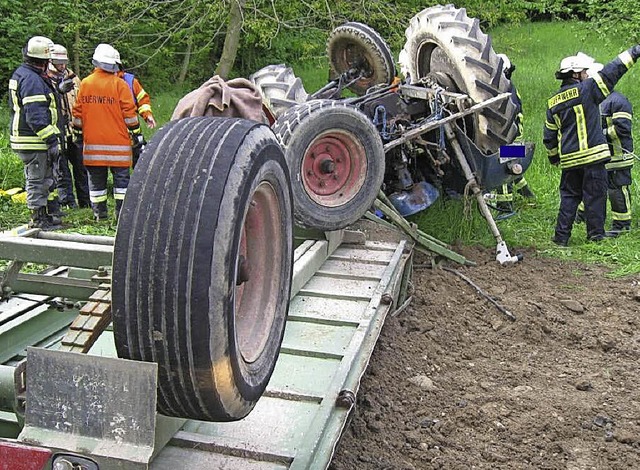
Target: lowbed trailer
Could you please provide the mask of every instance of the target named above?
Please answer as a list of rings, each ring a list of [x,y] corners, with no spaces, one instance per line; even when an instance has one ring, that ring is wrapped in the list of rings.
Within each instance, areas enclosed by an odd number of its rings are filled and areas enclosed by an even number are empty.
[[[412,247],[406,240],[367,240],[364,232],[339,230],[313,239],[299,240],[294,255],[291,297],[283,342],[273,374],[261,399],[246,418],[233,422],[212,422],[163,416],[156,412],[157,364],[116,358],[112,326],[107,327],[85,354],[73,352],[97,332],[91,328],[101,321],[96,306],[108,306],[111,269],[103,261],[112,258],[113,238],[76,235],[56,235],[35,231],[0,238],[0,258],[54,265],[63,260],[75,260],[77,266],[52,268],[41,274],[18,274],[11,284],[24,292],[0,303],[0,430],[5,439],[0,440],[0,468],[13,470],[68,469],[173,469],[178,468],[275,469],[327,468],[355,400],[355,396],[386,316],[404,302],[411,271]],[[84,307],[66,301],[53,293],[65,292],[64,297],[90,300]],[[20,410],[27,401],[23,424]],[[26,357],[26,395],[23,363]]]

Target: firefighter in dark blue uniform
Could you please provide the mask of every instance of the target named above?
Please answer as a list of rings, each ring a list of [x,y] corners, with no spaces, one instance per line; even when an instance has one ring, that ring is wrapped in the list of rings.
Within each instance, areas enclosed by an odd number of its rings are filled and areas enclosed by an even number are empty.
[[[618,91],[613,91],[600,105],[603,129],[610,147],[611,159],[606,165],[608,173],[608,193],[611,210],[612,225],[610,230],[607,234],[614,237],[625,231],[629,231],[631,227],[632,216],[631,211],[631,198],[630,187],[632,183],[632,175],[631,171],[634,163],[634,148],[632,132],[633,107],[627,98]],[[584,207],[581,203],[576,218],[576,222],[584,222]],[[602,70],[602,64],[596,64],[590,70],[590,74]]]
[[[605,165],[608,172],[608,194],[611,207],[612,224],[611,235],[617,235],[624,231],[631,230],[631,200],[630,187],[632,183],[631,171],[634,163],[632,128],[633,109],[631,104],[625,96],[615,90],[601,105],[601,113],[605,126],[607,138],[612,156],[610,162]]]
[[[580,200],[584,202],[587,236],[590,241],[601,241],[605,236],[604,226],[606,211],[607,187],[607,171],[604,165],[612,158],[607,140],[602,131],[599,106],[612,91],[615,85],[640,56],[640,44],[620,54],[590,78],[586,72],[594,63],[593,59],[583,53],[563,59],[555,77],[562,80],[561,90],[548,100],[543,142],[547,149],[549,161],[562,169],[560,185],[560,205],[553,242],[562,246],[567,246]]]
[[[55,196],[51,191],[53,184],[52,167],[60,155],[59,130],[57,125],[58,113],[54,87],[46,77],[45,72],[54,42],[45,37],[33,36],[23,50],[24,63],[14,71],[9,83],[10,129],[10,141],[11,147],[24,163],[27,195],[27,206],[31,212],[30,227],[51,230],[61,228],[60,218],[53,217],[47,207],[48,203]]]

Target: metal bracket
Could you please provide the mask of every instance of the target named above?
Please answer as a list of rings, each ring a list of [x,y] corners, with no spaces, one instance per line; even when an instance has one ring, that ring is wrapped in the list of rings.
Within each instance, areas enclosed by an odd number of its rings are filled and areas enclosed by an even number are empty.
[[[28,386],[26,390],[26,407],[25,424],[18,440],[26,444],[36,445],[80,455],[89,456],[99,464],[99,468],[147,469],[150,461],[158,448],[162,448],[174,432],[183,424],[184,420],[171,421],[172,432],[156,429],[158,416],[156,412],[157,364],[36,348],[27,348],[27,368]],[[158,435],[164,441],[158,443]]]

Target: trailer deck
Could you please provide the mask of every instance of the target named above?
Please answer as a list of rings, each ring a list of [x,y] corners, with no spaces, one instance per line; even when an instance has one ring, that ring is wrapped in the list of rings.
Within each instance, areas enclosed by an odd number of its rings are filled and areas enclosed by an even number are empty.
[[[283,469],[327,468],[355,401],[355,396],[387,314],[402,302],[411,269],[411,247],[405,240],[385,241],[365,240],[363,232],[330,232],[324,240],[306,240],[296,249],[292,293],[284,339],[275,370],[264,395],[247,418],[236,422],[216,423],[163,417],[155,413],[155,393],[131,409],[136,419],[118,426],[119,437],[115,439],[113,424],[118,422],[116,411],[131,408],[133,390],[143,390],[149,386],[145,380],[154,380],[153,364],[117,359],[110,327],[101,335],[86,355],[59,351],[64,333],[77,314],[77,310],[54,311],[46,306],[51,297],[24,295],[0,303],[0,319],[12,318],[0,324],[0,338],[19,337],[24,340],[15,345],[12,357],[3,339],[4,356],[0,377],[1,426],[5,433],[19,428],[18,421],[7,407],[16,397],[6,396],[14,386],[6,383],[15,367],[26,354],[28,367],[27,411],[19,442],[86,456],[95,461],[100,469],[123,468],[171,469],[176,468]],[[96,412],[96,403],[88,403],[80,388],[63,386],[74,378],[72,365],[77,365],[88,374],[96,373],[95,383],[110,383],[98,395],[104,411]],[[41,337],[15,334],[28,323]],[[73,419],[71,424],[62,422],[61,405]],[[139,430],[140,423],[155,423],[154,429]],[[128,380],[122,379],[126,367],[131,367]],[[30,348],[25,352],[26,342],[45,349]],[[73,413],[67,410],[67,403],[75,403]],[[55,378],[47,375],[51,370],[58,371]],[[50,324],[50,331],[42,330],[45,323]],[[114,387],[113,381],[127,382]],[[43,321],[34,323],[33,316]],[[118,372],[109,376],[111,368]]]

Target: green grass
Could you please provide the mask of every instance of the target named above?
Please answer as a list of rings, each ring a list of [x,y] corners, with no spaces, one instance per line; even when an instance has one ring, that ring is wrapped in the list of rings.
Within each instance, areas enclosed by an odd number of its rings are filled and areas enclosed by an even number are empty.
[[[577,22],[526,24],[499,28],[491,32],[495,51],[506,53],[517,66],[513,79],[523,98],[525,139],[536,143],[535,158],[525,177],[537,196],[534,206],[521,199],[517,200],[518,214],[497,223],[509,247],[534,247],[540,254],[567,259],[604,263],[612,267],[611,275],[616,276],[640,272],[640,233],[634,220],[634,231],[615,240],[607,240],[596,244],[587,242],[584,225],[574,225],[569,248],[559,248],[551,243],[559,202],[558,190],[560,170],[549,164],[542,142],[542,132],[546,108],[546,101],[559,87],[559,83],[554,77],[554,73],[563,57],[582,51],[605,63],[630,46],[618,38],[601,38],[593,29]],[[478,211],[470,211],[467,217],[460,201],[440,201],[426,211],[414,217],[423,230],[446,241],[494,246],[495,242]],[[640,103],[640,89],[636,86],[640,70],[632,69],[621,81],[617,89],[626,95],[632,103]],[[637,146],[640,142],[640,129],[637,113],[634,117],[634,135]],[[638,196],[638,169],[633,168],[634,182],[632,196]],[[638,198],[633,198],[633,214],[640,214]]]
[[[609,240],[596,244],[586,242],[584,225],[575,225],[569,248],[559,248],[551,243],[559,202],[558,188],[560,171],[549,164],[542,143],[542,132],[547,100],[560,86],[553,75],[563,57],[582,51],[605,63],[631,45],[624,42],[624,38],[602,37],[588,25],[568,22],[510,25],[490,32],[495,50],[508,54],[517,67],[513,78],[523,98],[525,139],[536,143],[536,152],[533,163],[526,176],[537,197],[534,205],[528,205],[524,200],[517,200],[518,213],[514,217],[498,222],[501,231],[512,252],[522,247],[533,247],[542,255],[588,262],[599,262],[609,264],[613,276],[625,275],[640,272],[640,233],[634,220],[634,231],[615,240]],[[449,243],[476,244],[493,247],[495,242],[489,231],[486,223],[477,210],[475,201],[464,202],[440,198],[431,208],[413,217],[424,231]],[[5,189],[22,184],[22,163],[8,150],[6,131],[7,110],[0,108],[0,188]],[[115,228],[111,222],[93,223],[89,210],[72,211],[66,220],[70,222],[72,231],[96,234],[112,234]],[[327,64],[291,64],[296,74],[301,77],[307,91],[311,93],[325,84],[328,73]],[[159,124],[167,122],[179,98],[190,90],[176,90],[159,94],[151,90],[154,113]],[[0,201],[0,226],[10,223],[17,225],[29,219],[26,208]],[[617,88],[634,103],[640,103],[640,88],[636,86],[640,71],[632,69],[622,80]],[[638,171],[634,168],[633,214],[640,214],[638,199]],[[636,142],[640,147],[640,125],[634,117],[634,134]],[[145,135],[149,138],[153,132],[145,128]]]

